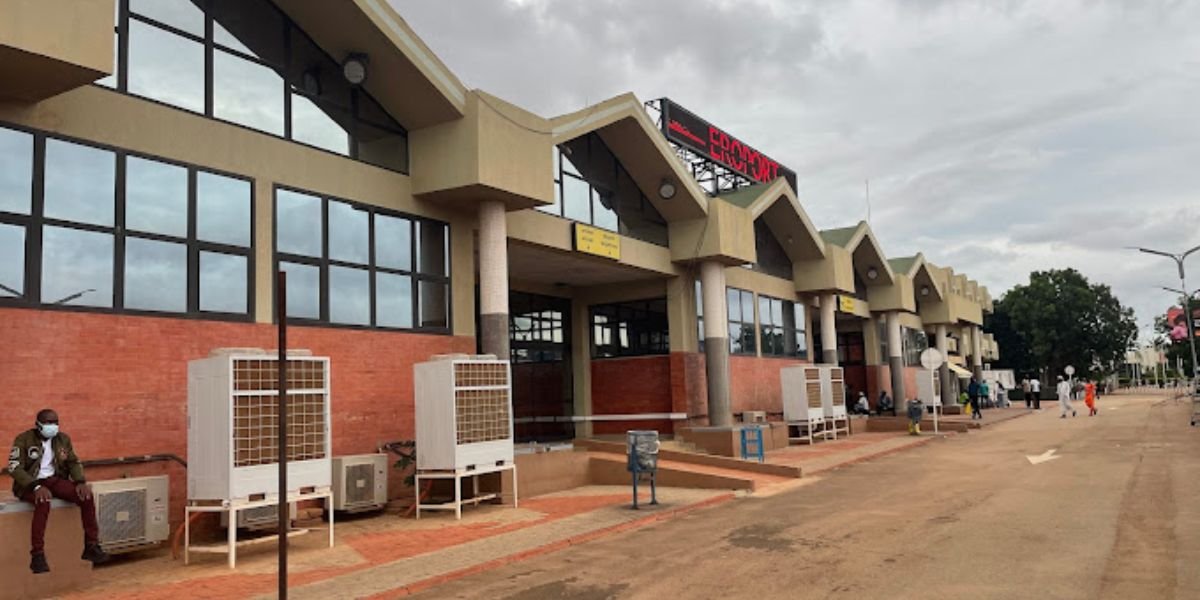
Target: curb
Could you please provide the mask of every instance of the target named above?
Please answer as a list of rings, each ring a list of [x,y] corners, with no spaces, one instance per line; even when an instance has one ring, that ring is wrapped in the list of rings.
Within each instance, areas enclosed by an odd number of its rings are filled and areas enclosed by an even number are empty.
[[[952,434],[948,433],[946,434],[940,434],[927,437],[923,436],[918,440],[912,443],[874,453],[861,456],[846,462],[821,469],[808,472],[809,474],[813,475],[830,471],[857,464],[910,449],[922,446],[931,442],[936,439],[940,439]]]
[[[523,551],[422,580],[365,597],[370,600],[381,600],[411,596],[448,582],[532,558],[548,554],[607,536],[631,530],[637,529],[681,515],[722,504],[735,498],[734,493],[725,493],[699,502],[590,531]]]

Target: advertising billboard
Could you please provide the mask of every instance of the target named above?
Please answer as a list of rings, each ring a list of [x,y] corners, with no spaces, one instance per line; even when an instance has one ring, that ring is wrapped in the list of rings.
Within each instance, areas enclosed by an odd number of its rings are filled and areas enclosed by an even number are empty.
[[[756,182],[769,183],[780,177],[786,178],[795,191],[797,187],[797,177],[795,172],[734,136],[666,98],[661,101],[663,134],[671,141],[682,146]]]

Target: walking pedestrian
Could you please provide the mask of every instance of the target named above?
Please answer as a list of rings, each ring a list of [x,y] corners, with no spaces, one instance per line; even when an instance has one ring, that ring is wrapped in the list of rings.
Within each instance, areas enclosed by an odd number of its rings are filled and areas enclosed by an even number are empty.
[[[1076,414],[1071,404],[1071,397],[1072,387],[1069,382],[1064,380],[1062,376],[1058,376],[1057,381],[1056,391],[1060,408],[1060,418],[1066,418],[1068,411],[1073,418]]]
[[[1085,385],[1085,403],[1089,409],[1089,416],[1095,416],[1099,413],[1096,408],[1096,400],[1097,396],[1096,391],[1096,387],[1094,383],[1089,380]]]
[[[1030,380],[1031,391],[1033,398],[1034,406],[1034,410],[1041,411],[1040,400],[1040,390],[1041,384],[1040,380],[1035,377]]]
[[[1031,392],[1031,385],[1028,377],[1024,377],[1021,382],[1021,387],[1024,398],[1026,409],[1032,409],[1033,404],[1033,400]]]
[[[972,420],[978,419],[982,419],[980,397],[981,391],[981,387],[975,376],[972,376],[969,383],[967,392],[970,404]]]
[[[987,380],[985,379],[980,382],[980,393],[982,400],[981,405],[990,408],[994,406],[994,401],[991,395],[991,387]]]

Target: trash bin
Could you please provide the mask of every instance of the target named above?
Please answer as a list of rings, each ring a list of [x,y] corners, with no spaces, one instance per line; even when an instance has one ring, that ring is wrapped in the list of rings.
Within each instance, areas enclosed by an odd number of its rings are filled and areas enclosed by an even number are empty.
[[[627,432],[627,470],[631,473],[633,492],[633,508],[638,510],[638,483],[642,474],[647,474],[650,480],[651,488],[651,505],[657,505],[656,488],[656,479],[657,463],[660,445],[658,432],[651,430],[632,430]]]
[[[655,471],[657,467],[657,462],[660,445],[658,432],[653,430],[632,430],[627,432],[627,469],[633,473]]]

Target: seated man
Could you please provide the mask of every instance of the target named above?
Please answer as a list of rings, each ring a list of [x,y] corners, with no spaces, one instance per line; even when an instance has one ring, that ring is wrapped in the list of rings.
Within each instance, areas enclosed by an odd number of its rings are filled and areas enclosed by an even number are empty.
[[[13,492],[16,497],[35,506],[31,535],[31,569],[33,573],[44,573],[50,571],[44,552],[44,535],[50,512],[52,497],[75,503],[80,508],[85,544],[81,559],[97,563],[105,562],[109,558],[100,546],[96,512],[91,487],[85,480],[82,465],[75,453],[69,437],[59,432],[59,418],[54,410],[44,409],[37,414],[34,428],[18,435],[13,444],[7,469],[14,480]]]
[[[891,413],[894,417],[896,414],[895,407],[892,398],[888,395],[886,390],[880,390],[880,396],[877,407],[877,414],[881,416],[885,413]]]
[[[858,398],[854,406],[854,413],[862,415],[870,415],[870,406],[865,393],[859,392]]]

